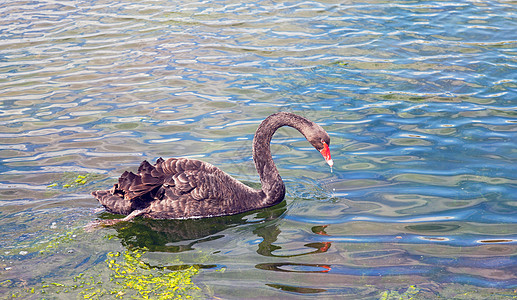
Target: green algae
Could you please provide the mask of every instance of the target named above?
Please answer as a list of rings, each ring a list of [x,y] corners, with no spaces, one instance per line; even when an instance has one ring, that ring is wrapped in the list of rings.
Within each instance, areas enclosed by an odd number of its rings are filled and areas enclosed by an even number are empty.
[[[407,300],[414,299],[414,298],[419,292],[419,288],[413,285],[409,287],[402,293],[392,290],[383,292],[380,297],[379,300]]]
[[[60,179],[53,182],[46,187],[49,188],[64,188],[62,189],[76,188],[84,185],[88,183],[101,177],[101,175],[93,173],[78,174],[71,172],[65,172]]]
[[[184,265],[180,270],[170,270],[170,268],[159,266],[153,266],[146,262],[145,255],[148,249],[142,248],[119,251],[110,251],[105,254],[105,259],[95,266],[65,277],[57,277],[49,274],[41,276],[39,285],[36,281],[29,287],[23,287],[26,283],[18,282],[8,279],[1,281],[0,286],[13,289],[5,299],[50,299],[66,297],[72,299],[188,299],[199,298],[202,294],[201,289],[193,283],[193,279],[199,272],[199,268],[195,266]],[[27,257],[34,253],[38,259],[49,260],[61,253],[63,249],[73,247],[78,239],[85,238],[77,229],[55,237],[36,248],[23,250]],[[174,265],[183,265],[179,260],[175,258]],[[111,240],[113,236],[106,236],[105,239]]]

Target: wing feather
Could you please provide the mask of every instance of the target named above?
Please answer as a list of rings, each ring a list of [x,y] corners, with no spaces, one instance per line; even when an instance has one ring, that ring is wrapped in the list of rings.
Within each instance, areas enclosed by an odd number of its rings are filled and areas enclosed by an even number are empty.
[[[207,210],[210,205],[224,201],[228,198],[228,181],[233,179],[212,165],[198,160],[183,158],[172,158],[165,160],[159,158],[153,166],[147,161],[142,162],[138,169],[138,173],[124,172],[111,190],[94,192],[94,196],[111,212],[126,214],[134,210],[149,208],[156,214],[152,217],[185,217],[189,215],[203,215],[202,211]]]

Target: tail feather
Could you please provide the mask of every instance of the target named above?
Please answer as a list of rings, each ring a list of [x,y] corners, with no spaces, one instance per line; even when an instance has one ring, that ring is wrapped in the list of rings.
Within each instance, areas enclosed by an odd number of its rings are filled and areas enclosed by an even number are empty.
[[[119,179],[119,181],[117,189],[123,191],[125,199],[131,199],[135,198],[140,197],[145,194],[150,192],[163,183],[164,174],[160,172],[156,172],[156,168],[150,164],[146,161],[143,161],[140,166],[138,170],[138,174],[131,172],[124,172]]]
[[[133,210],[131,201],[126,200],[122,197],[113,194],[108,190],[99,190],[91,193],[100,203],[102,205],[106,208],[106,210],[112,213],[120,214],[124,214],[124,215],[128,214]]]
[[[138,174],[126,171],[122,174],[118,180],[118,184],[115,184],[111,190],[100,190],[91,193],[109,212],[123,214],[129,214],[132,210],[145,208],[154,198],[158,196],[157,192],[157,188],[163,184],[165,175],[161,169],[157,169],[156,166],[160,166],[165,160],[159,158],[155,166],[146,161],[142,162],[138,170]]]
[[[140,165],[138,169],[138,173],[150,173],[155,167],[150,164],[147,160],[144,160]]]

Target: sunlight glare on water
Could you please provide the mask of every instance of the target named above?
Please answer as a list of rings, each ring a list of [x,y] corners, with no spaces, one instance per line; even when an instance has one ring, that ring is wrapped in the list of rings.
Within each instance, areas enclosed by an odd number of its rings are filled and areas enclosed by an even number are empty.
[[[133,249],[144,249],[145,264],[134,268],[146,276],[132,278],[132,284],[152,275],[155,281],[193,265],[199,272],[191,276],[196,289],[185,290],[186,295],[204,298],[241,299],[259,295],[270,300],[307,297],[366,299],[415,295],[423,299],[466,297],[517,297],[516,131],[517,6],[510,1],[306,1],[298,2],[186,1],[46,1],[37,1],[11,1],[0,4],[0,248],[0,293],[34,299],[63,296],[109,298],[109,294],[144,297],[115,273],[116,260],[141,255]],[[109,218],[89,193],[93,190],[110,188],[122,172],[136,169],[143,158],[153,162],[159,157],[189,157],[208,161],[255,188],[260,184],[251,158],[253,134],[264,117],[279,111],[291,111],[315,121],[330,133],[333,166],[329,166],[296,130],[281,128],[271,144],[273,156],[287,187],[286,202],[274,208],[231,217],[185,221],[142,220],[86,233],[82,227],[98,218]]]

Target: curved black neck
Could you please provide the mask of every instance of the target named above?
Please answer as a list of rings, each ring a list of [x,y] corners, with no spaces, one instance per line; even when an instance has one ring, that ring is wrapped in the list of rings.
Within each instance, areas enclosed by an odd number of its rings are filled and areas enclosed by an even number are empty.
[[[275,132],[282,126],[289,126],[296,129],[306,136],[307,129],[311,128],[314,123],[306,119],[294,114],[285,112],[281,112],[272,115],[265,119],[259,126],[255,134],[253,142],[253,159],[262,184],[262,190],[265,195],[265,202],[270,205],[278,203],[283,200],[285,193],[285,186],[273,161],[270,149],[270,143]]]

